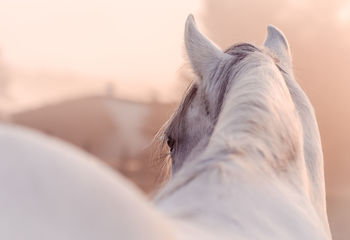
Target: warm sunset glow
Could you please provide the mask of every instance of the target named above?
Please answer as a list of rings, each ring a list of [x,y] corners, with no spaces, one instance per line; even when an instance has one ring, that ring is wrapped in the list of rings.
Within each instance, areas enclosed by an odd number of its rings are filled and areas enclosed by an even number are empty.
[[[176,86],[177,72],[183,63],[183,26],[187,15],[191,12],[195,14],[199,9],[199,0],[191,1],[184,0],[174,1],[153,0],[147,1],[134,0],[130,1],[111,1],[107,0],[77,1],[56,1],[34,0],[27,1],[13,0],[2,0],[0,4],[0,47],[2,59],[12,70],[12,85],[10,89],[13,101],[4,104],[6,109],[16,106],[21,108],[38,105],[43,101],[55,101],[61,98],[92,93],[103,93],[106,84],[110,82],[114,83],[117,94],[122,97],[141,99],[148,99],[151,93],[157,92],[163,100],[176,99],[180,94],[173,90]],[[37,75],[46,77],[46,82],[41,76],[37,81]],[[46,91],[37,91],[44,88]]]
[[[350,22],[350,1],[349,1],[345,4],[339,9],[337,17],[340,23],[345,24],[349,24]]]

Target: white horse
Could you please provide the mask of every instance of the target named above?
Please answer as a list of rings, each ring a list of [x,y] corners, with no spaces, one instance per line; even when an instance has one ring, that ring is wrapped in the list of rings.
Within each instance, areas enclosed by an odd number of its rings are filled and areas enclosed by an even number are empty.
[[[294,79],[289,48],[286,39],[280,31],[269,25],[267,38],[262,49],[246,43],[236,45],[223,52],[215,46],[196,29],[193,17],[189,15],[185,30],[185,44],[191,65],[198,78],[189,90],[181,105],[166,126],[164,133],[171,151],[172,163],[172,175],[169,181],[157,195],[152,204],[128,182],[87,155],[55,140],[25,130],[4,125],[0,127],[0,239],[132,239],[331,239],[326,211],[322,153],[317,125],[311,104]]]

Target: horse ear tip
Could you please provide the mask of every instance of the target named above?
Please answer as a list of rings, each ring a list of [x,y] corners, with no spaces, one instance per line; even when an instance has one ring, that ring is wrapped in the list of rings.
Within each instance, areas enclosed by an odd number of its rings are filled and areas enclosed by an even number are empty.
[[[191,14],[189,14],[186,21],[187,25],[189,24],[193,24],[191,25],[195,24],[195,21],[194,16],[191,12]]]
[[[187,18],[188,19],[193,21],[194,19],[194,15],[191,13],[190,13]]]
[[[268,24],[267,27],[267,32],[270,33],[276,32],[280,32],[278,29],[278,28],[271,24]]]
[[[269,35],[274,36],[278,36],[282,38],[282,39],[286,39],[286,38],[283,32],[277,27],[271,24],[268,24],[267,29],[268,36]]]

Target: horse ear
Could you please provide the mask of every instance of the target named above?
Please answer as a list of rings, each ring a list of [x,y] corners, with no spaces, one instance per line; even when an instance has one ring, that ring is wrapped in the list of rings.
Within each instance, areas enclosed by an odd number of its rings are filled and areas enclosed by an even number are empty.
[[[277,28],[271,25],[268,25],[267,30],[267,37],[264,43],[264,46],[268,48],[279,60],[282,67],[286,68],[290,68],[292,64],[292,62],[290,50],[288,42],[286,38],[282,32]]]
[[[224,53],[197,30],[193,15],[191,13],[187,18],[185,28],[185,43],[186,51],[190,61],[192,67],[194,71],[198,76],[202,77],[212,69],[220,60],[220,59],[224,57]]]

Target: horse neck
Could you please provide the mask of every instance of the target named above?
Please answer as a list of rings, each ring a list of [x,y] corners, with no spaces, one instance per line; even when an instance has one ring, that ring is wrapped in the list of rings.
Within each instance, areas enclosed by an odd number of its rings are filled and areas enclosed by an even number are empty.
[[[236,76],[231,82],[231,86],[224,101],[223,107],[206,151],[209,156],[217,156],[218,154],[230,156],[235,156],[241,159],[246,157],[245,164],[249,161],[250,165],[244,166],[263,173],[270,172],[287,176],[289,182],[294,182],[297,187],[304,183],[305,171],[302,146],[303,142],[301,125],[287,87],[281,74],[275,65],[267,59],[255,60],[247,59],[242,68]]]
[[[325,182],[324,175],[324,167],[321,140],[314,110],[308,98],[297,82],[296,82],[292,73],[285,72],[283,76],[290,91],[293,100],[296,106],[302,123],[304,144],[304,155],[307,171],[307,176],[311,185],[309,194],[315,208],[320,216],[324,221],[325,226],[329,228],[328,224],[326,206]]]
[[[246,179],[255,178],[258,174],[275,173],[290,174],[293,184],[298,188],[307,182],[302,180],[305,174],[303,171],[301,127],[294,111],[294,106],[282,77],[273,63],[266,61],[253,61],[247,59],[240,71],[231,82],[224,100],[223,106],[212,135],[206,147],[202,152],[196,151],[196,156],[191,156],[189,160],[158,195],[156,199],[163,199],[173,192],[178,190],[201,173],[205,169],[210,169],[212,165],[221,162],[230,162],[225,167],[231,168],[234,179],[239,175]],[[221,184],[222,188],[228,187]]]
[[[300,122],[295,107],[283,78],[276,67],[270,62],[252,62],[248,61],[232,81],[224,100],[223,106],[213,133],[204,151],[185,165],[156,196],[155,202],[158,207],[169,214],[179,219],[189,219],[204,224],[213,220],[225,227],[229,219],[238,219],[238,226],[243,225],[248,228],[264,227],[266,218],[278,226],[292,231],[288,234],[295,234],[295,230],[288,227],[291,221],[299,225],[301,232],[311,232],[324,234],[319,228],[323,221],[312,207],[308,193],[309,183],[306,176],[306,169],[303,151],[303,134]],[[255,216],[255,211],[247,211],[247,209],[256,209],[259,214]],[[310,236],[305,239],[320,239],[320,237]],[[325,232],[327,232],[327,226],[323,225]],[[232,224],[230,229],[236,230]],[[177,204],[183,201],[187,204]],[[277,208],[278,214],[273,213]],[[289,219],[287,222],[280,219]],[[311,230],[315,225],[317,229]]]

